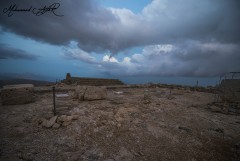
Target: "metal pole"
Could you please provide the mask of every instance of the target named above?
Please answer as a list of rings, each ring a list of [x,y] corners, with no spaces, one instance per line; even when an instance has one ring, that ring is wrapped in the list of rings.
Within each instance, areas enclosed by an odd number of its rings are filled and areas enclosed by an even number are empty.
[[[53,111],[55,117],[56,115],[56,110],[55,97],[55,86],[52,87],[53,91]]]

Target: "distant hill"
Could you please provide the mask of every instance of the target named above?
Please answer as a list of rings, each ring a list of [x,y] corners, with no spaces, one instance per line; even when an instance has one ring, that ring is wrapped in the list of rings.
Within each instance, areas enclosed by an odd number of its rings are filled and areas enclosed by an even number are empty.
[[[3,79],[5,80],[0,80],[0,88],[1,88],[6,85],[22,84],[32,84],[36,86],[41,86],[53,84],[53,82],[39,80],[23,79]]]
[[[19,79],[35,80],[53,81],[55,81],[55,78],[50,77],[43,75],[36,74],[32,73],[0,73],[0,80],[4,80]]]

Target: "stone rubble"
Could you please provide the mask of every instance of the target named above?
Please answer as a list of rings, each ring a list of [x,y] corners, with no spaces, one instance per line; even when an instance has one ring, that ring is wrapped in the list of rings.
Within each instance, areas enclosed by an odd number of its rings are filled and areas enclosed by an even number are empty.
[[[71,124],[73,120],[77,120],[79,116],[77,115],[73,115],[69,116],[65,115],[60,115],[62,116],[55,116],[51,118],[48,120],[44,118],[40,119],[39,122],[40,122],[42,127],[51,128],[51,127],[55,129],[56,129],[62,126],[66,127],[67,126]]]

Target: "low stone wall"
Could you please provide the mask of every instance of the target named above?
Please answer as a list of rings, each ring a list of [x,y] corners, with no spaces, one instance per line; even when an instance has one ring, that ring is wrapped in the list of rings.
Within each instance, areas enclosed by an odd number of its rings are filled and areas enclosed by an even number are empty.
[[[20,84],[16,85],[10,85],[4,86],[2,90],[1,91],[1,100],[3,105],[17,105],[29,103],[34,101],[34,85],[30,84]]]

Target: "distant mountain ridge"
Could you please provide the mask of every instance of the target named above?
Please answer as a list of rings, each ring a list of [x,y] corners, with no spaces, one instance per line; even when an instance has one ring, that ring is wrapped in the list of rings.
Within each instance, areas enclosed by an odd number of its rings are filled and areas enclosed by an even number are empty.
[[[24,79],[3,79],[5,80],[0,80],[0,88],[1,88],[6,85],[22,84],[32,84],[36,86],[39,86],[50,85],[54,83],[52,82],[40,80]]]
[[[34,80],[52,81],[56,80],[55,79],[44,75],[42,75],[31,73],[0,73],[0,80],[4,80],[19,79]]]

